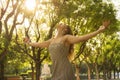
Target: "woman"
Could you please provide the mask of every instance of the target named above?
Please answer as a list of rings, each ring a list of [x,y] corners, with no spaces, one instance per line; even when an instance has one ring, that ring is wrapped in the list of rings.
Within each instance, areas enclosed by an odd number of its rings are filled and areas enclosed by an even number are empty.
[[[57,30],[58,32],[55,38],[51,38],[50,40],[45,41],[41,43],[31,43],[29,39],[27,38],[23,39],[25,40],[23,41],[31,46],[35,47],[39,47],[43,48],[47,47],[49,50],[52,62],[53,62],[52,73],[52,80],[75,80],[75,76],[73,71],[72,66],[68,58],[68,56],[72,53],[73,49],[73,44],[79,43],[80,42],[85,41],[95,36],[105,30],[108,26],[110,22],[111,21],[107,21],[103,22],[103,25],[101,26],[100,27],[98,30],[88,34],[81,36],[75,37],[77,36],[73,36],[71,30],[69,26],[64,24],[60,24],[57,26]]]

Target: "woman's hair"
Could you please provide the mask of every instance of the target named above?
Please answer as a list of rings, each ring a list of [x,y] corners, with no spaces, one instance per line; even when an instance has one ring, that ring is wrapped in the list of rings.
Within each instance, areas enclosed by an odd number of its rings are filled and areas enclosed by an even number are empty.
[[[70,61],[72,61],[74,57],[73,52],[74,54],[74,45],[72,44],[71,43],[69,49],[69,53],[68,57]],[[72,31],[70,27],[71,26],[66,25],[64,26],[68,29],[67,30],[65,34],[66,36],[66,34],[73,35]]]

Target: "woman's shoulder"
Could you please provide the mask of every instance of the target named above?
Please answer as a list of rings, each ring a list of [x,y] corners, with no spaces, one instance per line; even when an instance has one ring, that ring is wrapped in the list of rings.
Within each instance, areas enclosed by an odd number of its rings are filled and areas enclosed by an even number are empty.
[[[68,34],[64,36],[65,39],[73,36],[73,35]]]

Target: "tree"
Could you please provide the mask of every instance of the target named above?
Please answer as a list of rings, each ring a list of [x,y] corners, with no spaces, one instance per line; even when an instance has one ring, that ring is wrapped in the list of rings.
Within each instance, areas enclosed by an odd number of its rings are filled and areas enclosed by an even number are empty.
[[[1,50],[0,48],[1,51],[0,56],[0,78],[1,80],[4,79],[4,60],[6,55],[8,51],[8,48],[10,44],[12,38],[13,32],[16,26],[23,23],[24,19],[23,17],[23,20],[19,22],[18,19],[18,15],[20,14],[25,15],[22,13],[20,13],[19,9],[20,9],[22,2],[23,1],[17,1],[19,0],[14,1],[16,0],[12,1],[14,0],[10,1],[12,0],[7,0],[5,3],[1,1],[2,7],[0,7],[1,11],[0,20],[0,38],[3,40],[0,40],[4,42],[2,42],[2,46],[0,46]],[[13,21],[11,22],[12,24],[11,25],[7,23],[12,20],[11,19],[12,17]],[[3,29],[6,31],[1,30]],[[11,11],[9,11],[10,8]]]
[[[103,0],[99,0],[97,1],[93,0],[83,1],[84,0],[78,1],[76,0],[72,1],[74,0],[64,1],[57,1],[53,0],[53,2],[57,12],[58,12],[58,15],[63,15],[63,17],[62,21],[70,25],[71,27],[72,25],[72,29],[74,33],[74,35],[79,35],[83,34],[88,33],[95,30],[101,25],[102,21],[107,20],[105,19],[109,19],[113,22],[110,23],[116,23],[115,14],[115,10],[113,8],[112,4],[108,4],[101,1]],[[75,48],[77,55],[75,59],[79,59],[80,57],[84,56],[82,61],[83,61],[87,58],[88,58],[91,53],[89,52],[91,49],[85,47],[85,44],[90,42],[84,42],[80,44],[79,43],[79,48]],[[112,24],[108,31],[110,30],[114,30],[109,32],[109,33],[114,31],[117,30],[117,27],[113,26],[116,24]],[[88,61],[86,62],[89,62],[89,58]],[[108,33],[107,31],[106,33]],[[85,51],[86,49],[86,53]]]
[[[45,1],[41,2],[38,2],[35,9],[34,14],[30,15],[32,16],[27,16],[29,17],[25,20],[28,20],[29,24],[30,25],[26,26],[24,26],[28,28],[25,28],[25,32],[25,36],[29,37],[32,40],[30,41],[34,41],[37,42],[46,40],[52,37],[53,30],[55,26],[60,20],[58,17],[59,16],[55,16],[52,14],[56,14],[52,12],[54,11],[49,8],[53,7],[51,5],[51,3]],[[26,46],[28,45],[23,45],[23,43],[19,42],[17,42],[17,41],[20,36],[19,35],[16,39],[16,41],[18,45],[20,48],[21,49],[22,49],[24,53],[28,55],[28,57],[30,57],[35,64],[36,74],[36,80],[39,80],[40,79],[41,71],[42,62],[48,57],[48,51],[47,53],[46,49],[32,47]],[[48,8],[46,9],[41,9],[44,8],[40,6],[44,6]],[[37,15],[40,15],[42,12],[43,16],[38,17]],[[44,29],[47,28],[49,29],[47,30]],[[47,32],[47,33],[46,35],[46,30]],[[32,34],[30,33],[31,31],[32,33]],[[24,33],[22,34],[23,36],[24,34]],[[17,34],[18,36],[18,33]]]
[[[41,67],[42,62],[49,56],[47,50],[41,48],[27,47],[29,46],[23,44],[21,37],[23,36],[27,36],[28,37],[33,41],[37,42],[47,40],[53,36],[54,36],[54,28],[57,23],[62,22],[66,23],[66,24],[70,25],[73,31],[74,35],[79,36],[88,33],[97,29],[101,24],[103,20],[110,19],[114,24],[111,25],[109,29],[104,33],[107,35],[112,32],[117,31],[115,15],[115,12],[113,8],[112,4],[108,4],[101,1],[103,0],[96,0],[98,1],[92,0],[86,0],[88,1],[80,0],[82,1],[76,0],[60,0],[56,1],[56,0],[45,1],[41,1],[35,0],[36,5],[35,6],[33,10],[30,10],[27,8],[25,6],[26,1],[22,0],[7,0],[3,6],[1,7],[0,24],[0,44],[1,42],[0,49],[0,65],[1,63],[0,69],[2,73],[0,75],[3,76],[4,70],[4,66],[3,59],[4,61],[6,55],[9,51],[10,47],[10,42],[14,40],[11,39],[14,39],[19,49],[17,54],[20,53],[24,53],[28,55],[36,65],[36,80],[39,80],[40,73]],[[86,46],[86,44],[89,44],[93,41],[87,41],[77,45],[77,47],[75,47],[75,52],[76,54],[75,59],[77,62],[78,66],[84,61],[86,61],[88,65],[88,68],[91,69],[89,65],[96,63],[96,65],[99,69],[99,61],[101,61],[101,59],[96,57],[100,56],[101,51],[99,50],[98,51],[94,52],[91,47]],[[45,26],[43,25],[47,25],[48,30],[42,30],[42,26]],[[20,28],[22,30],[20,36],[19,32]],[[16,34],[15,37],[13,37],[14,32],[15,30]],[[95,57],[92,57],[93,53],[95,53]],[[117,65],[117,69],[118,67],[119,61],[118,63],[116,59]],[[4,1],[1,1],[1,4],[4,4]],[[101,41],[99,37],[96,39]],[[94,41],[92,45],[95,45]],[[100,48],[98,47],[95,49],[99,49]],[[22,17],[19,19],[20,15]],[[28,25],[25,24],[28,22]],[[0,78],[0,79],[4,79],[2,78],[4,77]],[[11,12],[8,11],[10,10]]]

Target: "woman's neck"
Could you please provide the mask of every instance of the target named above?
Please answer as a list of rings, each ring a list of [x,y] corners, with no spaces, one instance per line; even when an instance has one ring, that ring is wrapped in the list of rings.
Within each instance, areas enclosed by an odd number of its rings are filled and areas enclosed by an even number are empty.
[[[56,38],[62,37],[64,35],[60,33],[59,32],[56,36]]]

